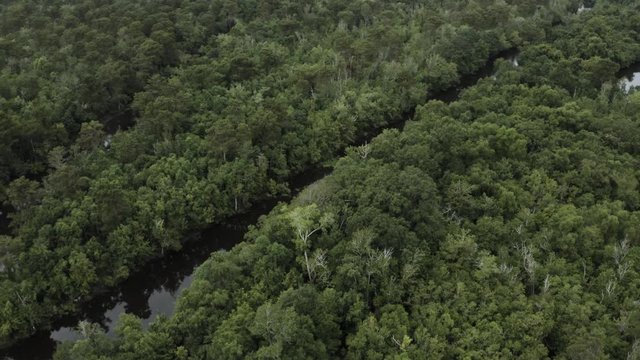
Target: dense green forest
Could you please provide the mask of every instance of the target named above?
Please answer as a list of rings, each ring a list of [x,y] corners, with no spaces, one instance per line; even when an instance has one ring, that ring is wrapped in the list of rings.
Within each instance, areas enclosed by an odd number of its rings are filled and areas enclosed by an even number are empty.
[[[449,104],[434,100],[418,107],[414,118],[402,131],[388,130],[366,145],[351,148],[335,165],[333,173],[305,190],[291,203],[279,205],[246,234],[246,240],[227,252],[217,252],[199,268],[193,285],[181,296],[174,316],[157,320],[147,331],[133,315],[121,318],[115,339],[109,339],[94,324],[80,324],[86,339],[61,346],[56,359],[330,359],[512,359],[640,359],[640,92],[625,93],[616,80],[618,70],[640,60],[640,4],[632,1],[600,1],[593,10],[574,16],[533,17],[547,26],[529,29],[537,35],[522,41],[518,68],[504,61],[495,75],[464,91],[459,100]],[[419,101],[395,90],[399,78],[381,86],[385,98],[407,96],[406,105]],[[417,10],[402,27],[414,28]],[[411,50],[418,46],[418,40],[406,42]]]
[[[48,325],[58,316],[71,313],[97,292],[118,283],[148,260],[179,249],[187,234],[246,209],[258,200],[288,192],[288,178],[333,159],[350,143],[404,117],[429,97],[456,84],[502,50],[544,41],[552,24],[561,24],[578,8],[578,1],[493,0],[471,1],[290,1],[178,0],[146,1],[102,0],[70,1],[2,0],[0,4],[0,195],[12,224],[5,235],[0,235],[0,343],[5,345]],[[632,44],[624,44],[625,58],[603,55],[585,66],[593,66],[592,82],[600,82],[606,58],[625,66],[636,57]],[[624,24],[602,24],[607,31],[633,31]]]
[[[180,249],[183,241],[210,223],[222,221],[261,200],[290,192],[288,180],[316,166],[332,164],[332,174],[308,187],[292,202],[279,205],[246,234],[246,240],[227,252],[217,252],[197,270],[195,281],[180,298],[175,314],[144,329],[135,316],[123,315],[111,339],[97,325],[83,322],[78,326],[85,339],[61,345],[57,359],[131,359],[342,358],[357,359],[486,358],[640,359],[640,92],[626,93],[617,83],[617,72],[640,60],[640,1],[600,0],[592,10],[576,12],[582,2],[571,0],[240,1],[0,0],[0,202],[11,223],[0,237],[0,348],[50,325],[55,318],[72,313],[99,292],[118,283],[149,260]],[[457,84],[504,50],[519,48],[518,66],[499,60],[496,74],[465,90],[457,102],[426,101]],[[404,130],[387,130],[363,146],[344,148],[412,115]]]

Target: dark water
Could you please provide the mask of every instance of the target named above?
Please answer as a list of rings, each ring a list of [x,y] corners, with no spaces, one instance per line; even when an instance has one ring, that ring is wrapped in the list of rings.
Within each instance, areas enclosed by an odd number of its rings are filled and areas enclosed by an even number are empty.
[[[8,217],[9,212],[11,211],[8,206],[3,206],[0,202],[0,235],[5,235],[9,233],[9,229],[10,221]]]
[[[103,118],[102,122],[104,127],[104,131],[108,134],[111,135],[115,134],[118,130],[127,130],[135,124],[135,116],[134,112],[130,109],[126,109],[118,113],[107,115]]]
[[[518,60],[519,50],[515,48],[507,50],[503,51],[494,56],[488,61],[486,65],[473,74],[462,77],[459,84],[444,91],[434,94],[430,99],[439,100],[446,102],[452,102],[457,100],[460,96],[461,91],[477,83],[480,79],[488,77],[496,77],[496,69],[495,62],[499,59],[505,60],[515,67],[519,66]]]
[[[82,308],[79,314],[59,320],[53,325],[53,331],[40,331],[29,338],[0,353],[0,359],[30,360],[51,359],[58,342],[73,340],[82,338],[74,328],[80,320],[86,320],[101,325],[108,334],[112,334],[117,320],[122,313],[133,314],[143,319],[143,325],[147,325],[160,315],[172,315],[177,296],[191,284],[195,268],[209,258],[210,254],[215,251],[229,249],[242,240],[248,226],[257,223],[259,217],[267,213],[280,201],[287,201],[304,187],[325,176],[331,169],[323,168],[306,172],[301,176],[293,179],[290,183],[292,191],[292,195],[262,202],[241,215],[230,218],[223,224],[211,226],[184,244],[183,249],[178,252],[173,252],[144,266],[141,270],[133,274],[115,289],[94,298]]]

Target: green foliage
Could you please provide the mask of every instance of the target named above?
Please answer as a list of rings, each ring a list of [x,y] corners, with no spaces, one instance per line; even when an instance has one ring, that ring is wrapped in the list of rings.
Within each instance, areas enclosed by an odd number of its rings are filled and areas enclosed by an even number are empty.
[[[0,13],[0,196],[12,208],[7,254],[0,303],[6,305],[0,316],[0,343],[4,344],[45,327],[56,317],[75,312],[77,306],[93,296],[96,289],[113,286],[150,259],[179,249],[186,234],[249,208],[257,200],[289,193],[287,178],[334,159],[349,144],[401,118],[429,97],[457,84],[463,75],[479,70],[493,54],[523,44],[527,27],[547,28],[552,19],[536,15],[532,5],[494,1],[480,3],[442,2],[283,2],[172,0],[140,3],[120,0],[83,2],[18,0],[1,2]],[[398,175],[396,166],[381,169],[390,180],[367,184],[392,189],[397,180],[408,192],[389,197],[374,190],[363,195],[371,205],[355,215],[354,228],[375,219],[379,225],[373,227],[388,248],[396,241],[415,242],[414,237],[404,240],[410,225],[422,221],[420,235],[439,220],[417,215],[408,224],[395,218],[399,212],[416,205],[430,210],[429,204],[411,195],[426,181],[417,168]],[[301,273],[288,273],[287,283],[309,282],[326,283],[329,275],[325,261],[330,247],[315,247],[325,237],[323,232],[295,252],[294,263],[303,264]],[[339,226],[343,209],[330,209],[334,223],[315,218],[325,227]],[[595,77],[604,76],[600,63],[591,65]],[[375,207],[387,202],[389,214]],[[275,279],[280,273],[269,270],[264,272]],[[625,193],[633,198],[630,182]]]
[[[449,104],[434,100],[416,108],[416,117],[401,130],[387,130],[363,147],[351,148],[336,164],[332,174],[305,191],[289,205],[279,205],[246,234],[246,240],[229,251],[216,253],[198,269],[194,283],[181,295],[174,317],[156,323],[152,330],[117,336],[103,353],[113,358],[144,357],[146,349],[129,351],[157,339],[166,352],[192,358],[257,358],[440,359],[549,358],[572,359],[633,359],[639,356],[640,240],[640,206],[638,201],[637,140],[638,116],[634,106],[635,96],[607,83],[619,66],[626,66],[614,43],[605,43],[603,52],[584,53],[584,48],[566,43],[594,30],[584,23],[602,23],[607,31],[635,34],[634,25],[620,23],[617,17],[630,9],[607,2],[586,15],[565,19],[547,40],[525,46],[521,67],[503,65],[494,78],[487,78],[463,92],[459,100]],[[90,351],[65,345],[58,354],[62,360]],[[577,71],[564,78],[554,76],[567,67]],[[353,21],[350,13],[340,13],[346,21]],[[449,6],[446,1],[433,6]]]
[[[167,1],[142,3],[120,1],[42,2],[5,0],[0,6],[0,194],[11,209],[12,233],[0,236],[0,343],[6,343],[46,325],[55,316],[71,313],[99,287],[115,284],[152,257],[180,248],[184,234],[247,208],[256,200],[288,191],[286,178],[335,157],[350,141],[387,124],[482,66],[492,54],[522,44],[519,69],[504,63],[496,77],[468,90],[460,101],[448,106],[436,101],[418,108],[416,120],[403,132],[389,131],[339,161],[335,173],[294,205],[277,209],[247,236],[248,241],[227,254],[217,254],[201,268],[192,288],[181,299],[177,314],[145,332],[136,318],[122,318],[117,340],[109,340],[91,324],[80,324],[85,340],[60,347],[59,359],[144,358],[492,358],[633,358],[638,356],[638,207],[638,98],[617,90],[615,73],[640,58],[638,5],[631,1],[601,1],[594,10],[569,18],[563,10],[576,7],[576,1],[557,1],[539,9],[537,1],[470,1],[314,3],[306,2]],[[129,116],[135,127],[115,133],[114,123]]]

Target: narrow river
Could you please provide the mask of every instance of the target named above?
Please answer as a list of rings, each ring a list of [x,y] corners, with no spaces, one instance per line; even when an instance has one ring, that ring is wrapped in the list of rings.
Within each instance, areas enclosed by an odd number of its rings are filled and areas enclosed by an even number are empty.
[[[130,313],[142,318],[146,326],[160,315],[172,315],[177,297],[182,291],[190,285],[195,268],[207,259],[212,252],[229,249],[242,240],[248,226],[256,223],[260,216],[266,214],[280,201],[286,201],[292,197],[285,197],[263,202],[243,214],[230,218],[223,224],[212,226],[185,242],[183,249],[148,264],[114,289],[96,297],[82,308],[80,313],[55,322],[52,331],[41,331],[9,348],[0,352],[0,358],[17,360],[50,359],[58,342],[77,339],[81,337],[74,329],[79,321],[84,320],[100,324],[108,334],[112,334],[115,323],[121,314]],[[503,59],[518,67],[518,50],[510,50],[502,53],[490,60],[487,65],[474,74],[462,78],[458,85],[432,98],[448,102],[456,100],[459,96],[461,90],[474,84],[481,78],[495,75],[495,59]],[[293,196],[305,187],[327,175],[331,169],[316,169],[305,173],[290,182]],[[387,128],[401,128],[405,122],[413,117],[412,111],[399,121],[389,125]],[[368,142],[382,130],[369,133],[356,143]],[[630,82],[640,81],[639,76],[631,78]]]
[[[55,321],[52,331],[40,331],[10,348],[0,352],[0,358],[17,360],[51,359],[57,343],[82,338],[75,328],[79,321],[84,320],[100,324],[108,334],[113,334],[115,324],[120,315],[124,313],[133,314],[141,318],[145,327],[160,315],[172,315],[178,295],[191,284],[195,268],[210,257],[211,252],[229,249],[242,240],[248,226],[256,223],[260,216],[266,214],[280,201],[285,201],[296,195],[300,190],[327,175],[332,169],[316,169],[306,172],[290,181],[291,196],[262,202],[241,215],[230,218],[222,224],[212,226],[184,243],[183,249],[151,262],[135,273],[113,290],[97,296],[85,305],[78,314]],[[456,101],[462,89],[473,85],[480,79],[495,74],[494,62],[498,59],[504,59],[517,66],[517,50],[513,49],[501,53],[493,58],[482,68],[474,74],[463,77],[458,85],[431,98],[447,102]],[[388,128],[401,128],[405,122],[413,117],[413,110],[399,121],[389,124]],[[379,129],[358,139],[357,144],[369,141],[383,130]]]
[[[223,224],[213,225],[185,242],[182,251],[169,253],[164,257],[151,262],[135,273],[113,290],[95,297],[82,308],[79,314],[61,319],[53,324],[54,331],[40,331],[3,352],[0,350],[0,358],[20,360],[51,359],[58,342],[82,338],[75,328],[79,321],[84,320],[100,324],[109,334],[113,334],[114,326],[121,313],[130,313],[142,318],[145,326],[154,320],[159,314],[172,315],[177,296],[191,284],[195,268],[207,259],[212,252],[229,249],[242,240],[248,226],[256,223],[259,217],[267,213],[280,201],[286,201],[291,197],[284,197],[260,203],[241,215],[230,218]],[[331,169],[316,169],[305,172],[303,176],[295,178],[290,182],[293,195],[297,194],[301,189],[326,175]]]

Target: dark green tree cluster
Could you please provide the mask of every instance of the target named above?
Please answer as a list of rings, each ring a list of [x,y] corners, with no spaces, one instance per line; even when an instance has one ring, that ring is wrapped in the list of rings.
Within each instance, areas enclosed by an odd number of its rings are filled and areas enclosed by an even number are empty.
[[[61,346],[56,359],[385,359],[510,359],[640,359],[640,193],[639,188],[640,92],[626,93],[606,76],[582,81],[596,73],[600,59],[621,66],[638,59],[609,49],[621,49],[618,41],[604,42],[606,50],[566,44],[598,35],[588,24],[599,23],[613,33],[606,36],[638,40],[632,26],[618,20],[630,7],[605,6],[556,29],[549,40],[525,47],[522,67],[502,66],[498,74],[465,91],[459,101],[447,104],[436,100],[420,107],[406,129],[386,131],[369,144],[353,148],[337,162],[333,174],[307,188],[290,204],[281,204],[247,233],[245,241],[229,251],[216,253],[197,270],[196,279],[179,299],[176,313],[170,319],[162,318],[145,331],[136,317],[125,315],[118,325],[116,339],[109,339],[94,330],[83,340]],[[574,81],[552,77],[566,64],[538,55],[545,52],[577,64]]]
[[[119,123],[126,126],[131,120],[130,104],[135,93],[143,90],[148,79],[153,75],[168,75],[169,68],[185,61],[185,57],[198,56],[200,47],[210,37],[228,30],[227,17],[222,11],[222,1],[167,1],[145,2],[115,1],[42,1],[1,1],[0,6],[0,115],[2,131],[0,135],[0,179],[3,185],[19,176],[39,177],[48,172],[48,153],[57,146],[69,146],[77,138],[82,122],[99,121],[111,132],[115,131]]]
[[[617,72],[637,62],[640,57],[640,16],[637,5],[620,6],[602,6],[595,11],[585,12],[573,20],[572,26],[564,27],[558,26],[550,29],[548,42],[524,48],[519,57],[520,63],[527,66],[521,75],[521,80],[531,84],[543,85],[547,84],[560,86],[574,95],[586,95],[595,96],[601,89],[600,84],[616,81]]]
[[[421,109],[418,119],[403,132],[387,131],[366,148],[357,148],[339,162],[333,175],[305,191],[293,204],[279,207],[246,236],[248,240],[226,253],[217,253],[198,270],[197,278],[179,302],[177,313],[171,319],[155,323],[149,332],[142,332],[140,322],[129,315],[120,321],[116,342],[97,335],[62,349],[58,358],[92,358],[98,354],[113,358],[291,358],[513,358],[623,358],[634,351],[634,341],[639,338],[640,248],[637,155],[609,144],[610,133],[602,127],[602,115],[609,121],[634,118],[637,133],[637,108],[632,112],[614,110],[630,100],[620,99],[603,115],[598,100],[571,97],[567,92],[546,86],[496,85],[486,81],[450,106],[435,102]]]
[[[259,199],[288,191],[286,178],[334,158],[349,143],[401,118],[428,97],[456,84],[463,75],[475,71],[501,50],[544,39],[545,29],[558,18],[559,10],[542,7],[547,1],[335,1],[235,1],[171,0],[159,1],[0,1],[0,160],[1,195],[11,212],[11,232],[0,237],[0,346],[48,325],[53,317],[70,313],[99,290],[116,284],[147,260],[179,248],[186,234],[245,209]],[[133,116],[136,124],[127,131],[113,132],[119,121]]]

